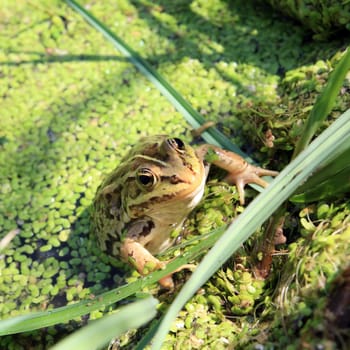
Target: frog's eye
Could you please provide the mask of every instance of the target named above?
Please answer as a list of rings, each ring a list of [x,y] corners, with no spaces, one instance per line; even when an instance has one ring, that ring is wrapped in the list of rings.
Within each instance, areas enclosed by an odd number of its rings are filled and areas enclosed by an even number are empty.
[[[141,186],[145,188],[149,188],[153,187],[156,183],[157,182],[157,178],[156,176],[150,169],[146,168],[142,168],[137,171],[136,178],[138,182]]]
[[[185,144],[181,139],[177,138],[170,138],[172,139],[167,139],[167,142],[170,147],[181,153],[185,150]]]

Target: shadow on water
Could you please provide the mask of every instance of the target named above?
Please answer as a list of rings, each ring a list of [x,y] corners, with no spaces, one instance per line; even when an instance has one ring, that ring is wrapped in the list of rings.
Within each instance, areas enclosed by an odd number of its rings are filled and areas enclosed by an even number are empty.
[[[265,3],[248,0],[226,0],[224,5],[209,10],[206,16],[202,15],[203,9],[195,7],[194,2],[183,0],[172,2],[164,0],[157,0],[149,3],[139,0],[131,0],[140,17],[148,23],[149,27],[155,29],[159,35],[173,44],[177,48],[170,53],[163,56],[156,55],[147,58],[155,64],[162,62],[179,62],[186,56],[201,61],[206,69],[216,68],[216,63],[220,61],[251,64],[264,70],[270,74],[277,74],[283,76],[285,71],[304,65],[311,64],[320,59],[327,59],[334,55],[341,47],[345,47],[350,41],[346,35],[330,42],[318,42],[312,40],[312,32],[304,28],[294,20],[285,17]],[[237,83],[231,78],[226,76],[221,71],[224,79]],[[173,29],[169,22],[177,24],[177,30]],[[172,20],[166,18],[168,15]]]
[[[66,63],[69,62],[81,62],[85,61],[89,62],[108,61],[124,62],[128,62],[128,59],[117,55],[100,55],[84,54],[84,53],[77,55],[68,54],[63,51],[59,54],[54,53],[55,51],[47,53],[38,52],[32,51],[22,51],[11,50],[7,51],[8,54],[33,55],[38,56],[38,59],[33,59],[14,61],[0,61],[0,67],[4,65],[9,66],[33,65],[42,64]]]

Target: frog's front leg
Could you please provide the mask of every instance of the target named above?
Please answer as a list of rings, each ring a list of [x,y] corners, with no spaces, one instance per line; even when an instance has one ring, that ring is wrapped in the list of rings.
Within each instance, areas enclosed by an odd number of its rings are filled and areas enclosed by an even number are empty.
[[[122,259],[126,261],[136,268],[139,273],[144,276],[156,270],[165,268],[166,263],[159,260],[150,253],[143,245],[136,241],[130,238],[126,238],[123,243],[120,250],[121,255]],[[164,288],[171,289],[173,288],[174,284],[171,276],[166,276],[159,281],[159,282]]]
[[[265,180],[261,179],[261,176],[277,176],[278,172],[251,165],[236,153],[222,149],[216,146],[208,144],[205,144],[198,147],[196,150],[198,157],[227,171],[227,175],[224,180],[231,184],[236,185],[239,194],[240,202],[243,206],[245,200],[244,197],[244,186],[249,183],[254,183],[266,188],[268,184]]]
[[[136,241],[131,238],[126,238],[123,243],[120,250],[121,257],[123,260],[128,262],[135,267],[140,274],[144,276],[154,271],[165,268],[167,263],[166,261],[160,261],[149,252],[143,245]],[[170,274],[164,277],[159,280],[159,284],[163,287],[167,289],[174,289],[174,283],[171,275],[184,269],[190,269],[192,270],[195,266],[191,264],[186,264],[181,266]]]

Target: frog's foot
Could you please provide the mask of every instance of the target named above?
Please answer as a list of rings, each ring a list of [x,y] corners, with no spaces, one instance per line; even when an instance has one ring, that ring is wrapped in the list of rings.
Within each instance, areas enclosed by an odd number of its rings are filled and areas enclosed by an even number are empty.
[[[246,167],[243,170],[235,172],[229,172],[225,178],[228,183],[236,185],[239,194],[240,204],[242,205],[245,203],[244,188],[246,184],[253,183],[257,184],[265,188],[269,183],[262,179],[261,176],[277,176],[278,172],[254,166],[250,164],[246,163]]]
[[[136,268],[138,272],[142,275],[146,275],[154,271],[159,269],[163,269],[166,265],[166,263],[159,260],[150,253],[143,245],[136,241],[130,238],[126,238],[121,246],[120,253],[123,260],[128,262]]]
[[[201,136],[205,131],[211,127],[215,126],[217,124],[213,121],[207,121],[199,127],[191,130],[191,134],[193,138],[195,138]]]
[[[163,287],[167,289],[174,289],[174,283],[172,277],[173,274],[182,271],[183,269],[187,269],[193,271],[196,267],[196,265],[194,264],[184,264],[178,268],[170,274],[164,277],[159,280],[159,284]]]
[[[265,169],[251,165],[239,155],[233,152],[222,149],[214,145],[208,144],[203,144],[196,149],[196,153],[199,158],[204,160],[209,163],[211,163],[226,171],[227,175],[225,179],[228,183],[236,185],[237,189],[239,193],[240,203],[244,205],[244,186],[249,183],[254,183],[266,188],[268,183],[259,177],[267,175],[276,176],[278,172]]]
[[[138,242],[132,239],[128,238],[124,241],[120,251],[122,259],[128,262],[135,267],[140,274],[144,276],[149,274],[154,271],[165,268],[168,262],[169,261],[160,261],[155,257],[142,245]],[[186,264],[181,266],[170,274],[160,279],[159,282],[161,286],[167,289],[174,289],[174,284],[171,276],[175,273],[180,271],[184,269],[193,269],[195,265],[190,264]]]

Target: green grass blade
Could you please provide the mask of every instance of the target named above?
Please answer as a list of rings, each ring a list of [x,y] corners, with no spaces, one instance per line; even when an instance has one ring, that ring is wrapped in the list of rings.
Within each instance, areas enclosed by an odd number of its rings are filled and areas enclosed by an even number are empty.
[[[293,196],[290,200],[296,203],[305,203],[314,202],[322,200],[327,200],[331,198],[339,197],[342,194],[350,192],[350,166],[348,166],[339,172],[332,175],[332,177],[327,179],[322,182],[317,184],[315,187],[311,187],[299,194]]]
[[[91,25],[97,30],[101,32],[126,58],[138,68],[140,72],[144,74],[173,105],[184,117],[193,128],[196,128],[205,123],[206,121],[162,76],[139,55],[122,40],[118,37],[108,28],[90,13],[81,6],[75,0],[65,0],[67,4],[71,6],[75,10]],[[207,142],[232,151],[238,154],[251,163],[254,163],[254,160],[242,151],[235,145],[224,135],[220,131],[213,127],[210,127],[200,136]],[[249,184],[249,186],[260,192],[264,189],[256,184]],[[267,176],[263,178],[269,182],[273,179]]]
[[[297,156],[309,143],[316,131],[329,114],[333,107],[336,99],[346,75],[350,69],[350,48],[348,48],[330,76],[329,80],[323,91],[318,97],[305,124],[302,135],[298,142],[294,151],[293,157]]]
[[[157,330],[161,321],[161,319],[157,319],[159,320],[154,321],[150,327],[148,329],[146,333],[142,338],[139,343],[135,346],[133,350],[144,350],[148,344],[149,344]]]
[[[350,143],[345,144],[345,150],[337,157],[324,165],[321,165],[317,172],[304,184],[298,189],[297,194],[290,198],[290,201],[300,203],[306,203],[336,197],[343,193],[346,193],[350,191],[350,166],[349,162],[350,158]]]
[[[113,338],[121,335],[130,329],[137,328],[149,321],[156,315],[156,308],[158,301],[152,297],[143,300],[137,301],[129,305],[123,307],[115,314],[104,317],[91,323],[67,337],[50,349],[53,350],[94,350],[100,348],[108,343]]]
[[[241,245],[284,201],[288,199],[299,186],[314,172],[317,167],[328,159],[336,157],[341,149],[343,144],[350,141],[350,110],[348,110],[318,137],[283,170],[267,189],[256,198],[228,229],[204,258],[189,280],[184,286],[170,307],[156,333],[152,347],[152,350],[156,350],[160,349],[164,339],[173,321],[186,302],[211,276]]]
[[[51,310],[40,312],[31,313],[27,315],[19,316],[14,317],[0,321],[0,336],[24,332],[51,326],[58,324],[67,322],[73,319],[87,314],[93,311],[98,310],[120,301],[138,292],[143,288],[154,283],[163,277],[167,275],[181,266],[192,261],[212,246],[223,232],[225,228],[220,228],[200,239],[197,244],[189,248],[187,252],[170,262],[164,270],[157,271],[137,281],[120,287],[90,299]]]
[[[123,40],[118,37],[108,28],[90,13],[81,6],[75,0],[66,0],[66,3],[79,13],[85,20],[104,35],[118,50],[145,75],[187,120],[192,127],[196,128],[203,124],[206,120],[166,81],[152,66],[151,66],[138,54],[127,45]],[[234,151],[249,160],[249,157],[245,154],[217,129],[212,127],[202,134],[202,136],[206,142]]]

